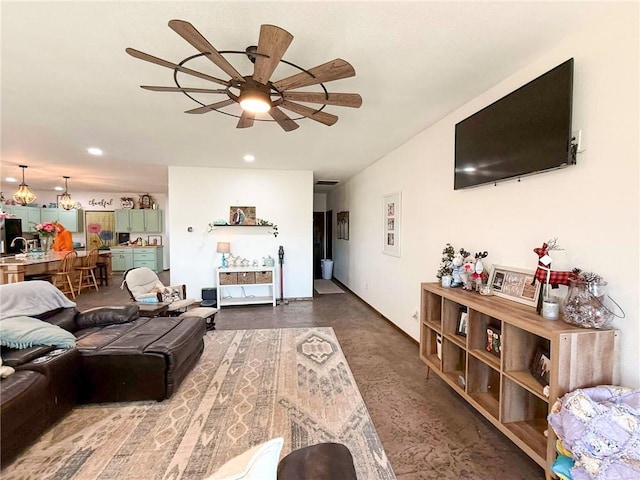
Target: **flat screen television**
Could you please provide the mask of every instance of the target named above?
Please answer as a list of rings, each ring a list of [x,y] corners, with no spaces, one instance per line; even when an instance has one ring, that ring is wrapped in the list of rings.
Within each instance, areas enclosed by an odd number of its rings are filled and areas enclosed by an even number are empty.
[[[462,189],[519,177],[552,169],[562,168],[575,163],[575,149],[571,144],[572,129],[573,57],[563,63],[460,122],[455,126],[455,161],[454,190]]]

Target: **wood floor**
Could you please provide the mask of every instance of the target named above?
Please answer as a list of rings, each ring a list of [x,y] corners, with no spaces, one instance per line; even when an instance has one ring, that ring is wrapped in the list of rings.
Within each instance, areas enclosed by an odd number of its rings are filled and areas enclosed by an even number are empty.
[[[333,326],[397,477],[402,480],[427,479],[492,479],[527,480],[544,478],[543,470],[434,375],[426,380],[424,364],[419,360],[417,344],[398,330],[353,294],[346,290],[345,294],[316,295],[312,301],[294,301],[274,307],[262,306],[226,307],[215,316],[217,329],[281,328],[305,326]],[[110,286],[98,292],[84,291],[76,300],[80,310],[97,306],[121,304],[129,301],[127,293],[119,288],[123,277],[115,275]],[[170,284],[167,271],[160,275],[165,284]],[[198,298],[200,292],[187,292]]]

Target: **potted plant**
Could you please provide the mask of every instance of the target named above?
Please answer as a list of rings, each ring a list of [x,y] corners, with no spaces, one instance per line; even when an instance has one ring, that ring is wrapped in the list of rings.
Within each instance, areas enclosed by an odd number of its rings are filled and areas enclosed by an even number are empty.
[[[439,280],[440,280],[443,287],[450,287],[453,279],[452,275],[453,271],[453,259],[455,254],[455,250],[451,244],[447,243],[445,247],[442,252],[442,257],[441,262],[436,275]]]

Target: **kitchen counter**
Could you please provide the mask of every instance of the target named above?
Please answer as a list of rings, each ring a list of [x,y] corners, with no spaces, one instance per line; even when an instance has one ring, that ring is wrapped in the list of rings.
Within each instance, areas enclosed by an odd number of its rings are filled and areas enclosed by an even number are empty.
[[[27,256],[26,258],[6,257],[0,259],[0,284],[15,283],[15,282],[24,281],[25,275],[32,275],[56,269],[59,262],[68,252],[51,252],[39,258],[32,256]],[[108,250],[100,251],[100,260],[107,262],[107,271],[111,273],[111,252]],[[86,251],[77,252],[78,258],[75,265],[80,266],[83,258],[87,255]]]

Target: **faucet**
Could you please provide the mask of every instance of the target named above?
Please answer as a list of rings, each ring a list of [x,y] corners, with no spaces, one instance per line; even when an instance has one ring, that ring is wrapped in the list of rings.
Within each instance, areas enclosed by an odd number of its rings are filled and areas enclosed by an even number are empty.
[[[22,253],[27,253],[28,251],[28,246],[27,241],[24,237],[18,236],[13,239],[10,245],[12,247],[14,247],[17,240],[22,240],[22,241],[24,244],[24,249],[21,250]]]

